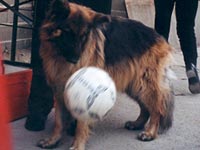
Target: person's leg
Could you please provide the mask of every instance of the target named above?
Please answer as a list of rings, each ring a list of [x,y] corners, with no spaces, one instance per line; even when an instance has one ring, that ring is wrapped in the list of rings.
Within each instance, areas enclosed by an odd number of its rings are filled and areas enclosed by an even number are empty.
[[[192,62],[196,67],[197,56],[197,52],[196,39],[194,29],[195,23],[195,19],[197,11],[198,4],[198,0],[177,0],[176,4],[176,8],[177,26],[177,33],[180,40],[181,49],[183,52],[186,68],[186,69],[190,69],[190,66]]]
[[[181,49],[183,53],[185,63],[186,67],[187,74],[189,82],[189,88],[192,93],[200,93],[200,84],[199,79],[196,68],[197,60],[197,49],[195,33],[194,29],[195,23],[195,19],[197,11],[198,5],[198,0],[177,0],[176,3],[176,8],[177,28],[177,33],[180,41]]]
[[[107,14],[111,14],[111,12],[112,0],[71,0],[71,2],[73,2],[89,7],[94,10],[98,12],[99,12]]]
[[[90,0],[91,4],[91,9],[92,7],[95,11],[107,14],[111,14],[111,12],[112,0],[99,0],[93,1],[95,0]]]
[[[48,86],[46,82],[45,77],[40,74],[34,74],[33,72],[33,77],[32,81],[31,92],[29,97],[28,106],[29,114],[26,121],[25,128],[32,131],[39,131],[44,129],[45,127],[45,122],[49,113],[51,110],[53,106],[53,94],[50,87]]]
[[[32,56],[31,63],[33,71],[33,75],[32,79],[31,88],[30,94],[28,102],[28,106],[29,114],[26,121],[25,126],[26,129],[34,131],[39,131],[44,129],[45,127],[45,122],[49,113],[51,110],[53,106],[53,94],[49,86],[47,85],[45,77],[42,66],[42,62],[39,55],[40,40],[39,39],[39,29],[45,16],[45,8],[47,9],[50,2],[50,0],[40,1],[38,0],[36,4],[35,8],[37,8],[37,12],[35,9],[34,20],[34,26],[32,38]]]
[[[168,40],[170,28],[171,18],[172,13],[174,6],[174,0],[154,0],[155,8],[155,30],[160,34],[165,37],[166,40]]]

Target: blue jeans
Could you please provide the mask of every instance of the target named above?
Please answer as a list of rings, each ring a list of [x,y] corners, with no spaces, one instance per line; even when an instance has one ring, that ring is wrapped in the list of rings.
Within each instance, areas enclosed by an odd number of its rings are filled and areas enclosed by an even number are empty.
[[[154,0],[155,6],[155,29],[158,33],[162,35],[168,40],[170,28],[171,17],[174,6],[175,8],[175,12],[177,24],[177,34],[179,38],[181,49],[183,53],[185,63],[186,67],[186,70],[189,70],[191,66],[191,63],[195,65],[196,67],[197,61],[197,50],[195,32],[194,30],[196,13],[197,13],[198,4],[198,0]]]

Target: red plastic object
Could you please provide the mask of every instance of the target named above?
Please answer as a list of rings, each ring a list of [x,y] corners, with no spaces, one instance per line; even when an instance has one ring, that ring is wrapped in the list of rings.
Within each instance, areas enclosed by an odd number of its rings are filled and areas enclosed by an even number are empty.
[[[2,101],[8,105],[9,113],[8,120],[11,121],[21,118],[27,115],[28,113],[28,99],[30,91],[30,88],[32,76],[32,70],[30,69],[28,69],[23,71],[2,75],[0,75],[0,101]]]
[[[11,150],[12,148],[11,140],[10,135],[10,131],[8,123],[9,114],[8,107],[7,103],[0,98],[0,134],[1,132],[0,141],[0,150]],[[2,58],[2,54],[1,47],[0,48],[0,74],[1,76],[4,72],[4,70]],[[0,93],[4,92],[3,91],[2,92],[0,88]],[[0,85],[2,84],[0,80]]]
[[[2,51],[1,44],[0,46],[0,75],[4,74],[5,69],[3,64],[3,60]]]
[[[32,77],[32,70],[30,69],[26,69],[22,71],[19,71],[11,73],[4,73],[4,69],[3,64],[2,62],[0,68],[4,74],[0,74],[0,101],[1,103],[5,103],[6,106],[8,106],[9,115],[7,116],[7,120],[10,121],[12,121],[23,117],[27,115],[28,113],[28,98],[30,93],[30,89]]]

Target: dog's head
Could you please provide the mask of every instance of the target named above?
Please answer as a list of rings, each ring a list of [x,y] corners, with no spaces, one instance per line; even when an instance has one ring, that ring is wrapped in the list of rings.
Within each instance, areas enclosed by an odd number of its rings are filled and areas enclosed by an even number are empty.
[[[72,3],[70,3],[66,0],[55,0],[50,4],[50,9],[47,14],[43,24],[41,28],[40,37],[42,42],[45,41],[51,42],[55,48],[58,52],[60,54],[65,57],[67,61],[74,63],[76,63],[79,59],[81,54],[84,49],[84,46],[87,41],[88,36],[89,32],[99,24],[108,21],[108,16],[98,13],[97,13],[86,7],[82,6]]]

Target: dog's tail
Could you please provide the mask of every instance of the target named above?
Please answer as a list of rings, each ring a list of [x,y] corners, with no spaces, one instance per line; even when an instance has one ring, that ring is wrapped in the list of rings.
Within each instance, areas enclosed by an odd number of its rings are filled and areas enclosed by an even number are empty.
[[[164,101],[163,106],[164,104],[165,111],[164,116],[163,114],[160,118],[160,124],[159,133],[162,133],[166,131],[172,126],[173,120],[174,103],[174,95],[172,91],[168,91],[164,97]]]

